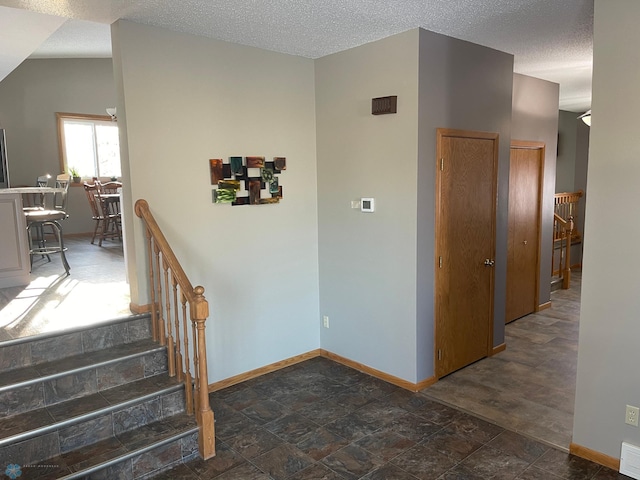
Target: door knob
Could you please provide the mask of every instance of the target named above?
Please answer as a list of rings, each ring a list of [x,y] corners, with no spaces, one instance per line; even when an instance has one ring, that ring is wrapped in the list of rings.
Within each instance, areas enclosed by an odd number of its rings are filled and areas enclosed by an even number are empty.
[[[484,264],[486,266],[490,266],[490,267],[494,266],[495,262],[494,260],[489,259],[485,259]]]
[[[524,240],[523,243],[525,245],[527,245],[528,241],[526,240]]]

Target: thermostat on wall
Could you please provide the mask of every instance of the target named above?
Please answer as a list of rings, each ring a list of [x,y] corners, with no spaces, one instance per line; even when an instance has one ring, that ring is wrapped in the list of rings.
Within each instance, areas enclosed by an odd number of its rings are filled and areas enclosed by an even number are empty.
[[[360,203],[360,210],[363,212],[374,212],[374,198],[361,198]]]

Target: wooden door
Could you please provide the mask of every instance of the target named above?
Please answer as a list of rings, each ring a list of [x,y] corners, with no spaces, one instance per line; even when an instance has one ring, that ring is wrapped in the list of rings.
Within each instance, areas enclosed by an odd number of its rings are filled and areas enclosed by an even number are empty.
[[[511,147],[509,185],[507,279],[506,323],[535,311],[538,304],[540,243],[541,201],[543,166],[545,154],[544,144],[539,142],[513,141]]]
[[[436,178],[436,295],[435,302],[436,376],[441,377],[487,356],[491,348],[493,326],[493,293],[495,238],[495,217],[497,178],[498,134],[438,129],[437,153],[438,163]]]

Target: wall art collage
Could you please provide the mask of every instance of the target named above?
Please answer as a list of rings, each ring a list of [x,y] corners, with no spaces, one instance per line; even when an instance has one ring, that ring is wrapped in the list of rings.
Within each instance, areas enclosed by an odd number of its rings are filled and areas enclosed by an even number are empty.
[[[286,170],[286,157],[273,157],[273,161],[266,161],[264,156],[231,156],[227,163],[220,159],[209,159],[211,184],[215,186],[212,192],[213,203],[220,204],[229,203],[233,205],[255,205],[279,203],[283,195],[282,186],[279,182],[279,174]]]

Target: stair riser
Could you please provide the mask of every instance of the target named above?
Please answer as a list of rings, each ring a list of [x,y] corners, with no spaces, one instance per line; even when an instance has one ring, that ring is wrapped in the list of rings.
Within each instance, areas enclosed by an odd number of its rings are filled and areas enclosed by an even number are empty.
[[[149,478],[173,467],[180,463],[187,462],[194,459],[198,456],[198,439],[197,432],[145,453],[115,464],[104,469],[82,477],[83,478],[93,480],[110,480],[114,479],[129,480]]]
[[[114,436],[172,416],[185,411],[184,390],[164,394],[150,400],[123,408],[89,420],[72,425],[20,442],[0,448],[0,457],[8,461],[22,465],[27,465],[37,463],[46,459],[70,452],[79,447],[93,444]]]
[[[198,432],[174,440],[169,443],[128,459],[123,460],[86,476],[79,471],[86,467],[81,463],[70,467],[72,471],[79,472],[77,476],[70,474],[65,465],[48,465],[49,469],[53,476],[47,475],[42,466],[34,467],[33,473],[39,477],[43,475],[47,478],[70,478],[103,479],[107,480],[118,479],[138,479],[149,478],[178,464],[195,459],[198,455]],[[33,465],[37,462],[30,462],[26,457],[22,458],[21,454],[26,448],[35,451],[45,443],[31,442],[27,444],[14,445],[11,451],[2,452],[3,458],[8,462],[22,465],[24,478],[29,478],[29,465]],[[55,434],[49,434],[49,444],[55,444]],[[126,449],[122,449],[115,453],[126,454]],[[110,456],[106,454],[105,461]]]
[[[71,356],[151,338],[150,318],[144,317],[91,329],[38,340],[38,339],[12,345],[0,347],[0,370],[5,371],[43,363]]]
[[[54,405],[61,402],[112,388],[126,383],[167,372],[167,352],[163,350],[149,353],[133,358],[44,381],[13,389],[0,393],[0,416],[14,415],[38,408]]]
[[[145,479],[198,457],[198,433],[195,426],[195,417],[185,414],[186,407],[184,386],[167,376],[167,349],[151,342],[150,316],[143,316],[84,330],[79,329],[55,336],[35,338],[29,341],[17,341],[0,348],[0,417],[5,423],[0,425],[0,459],[23,466],[23,478],[90,479]]]

